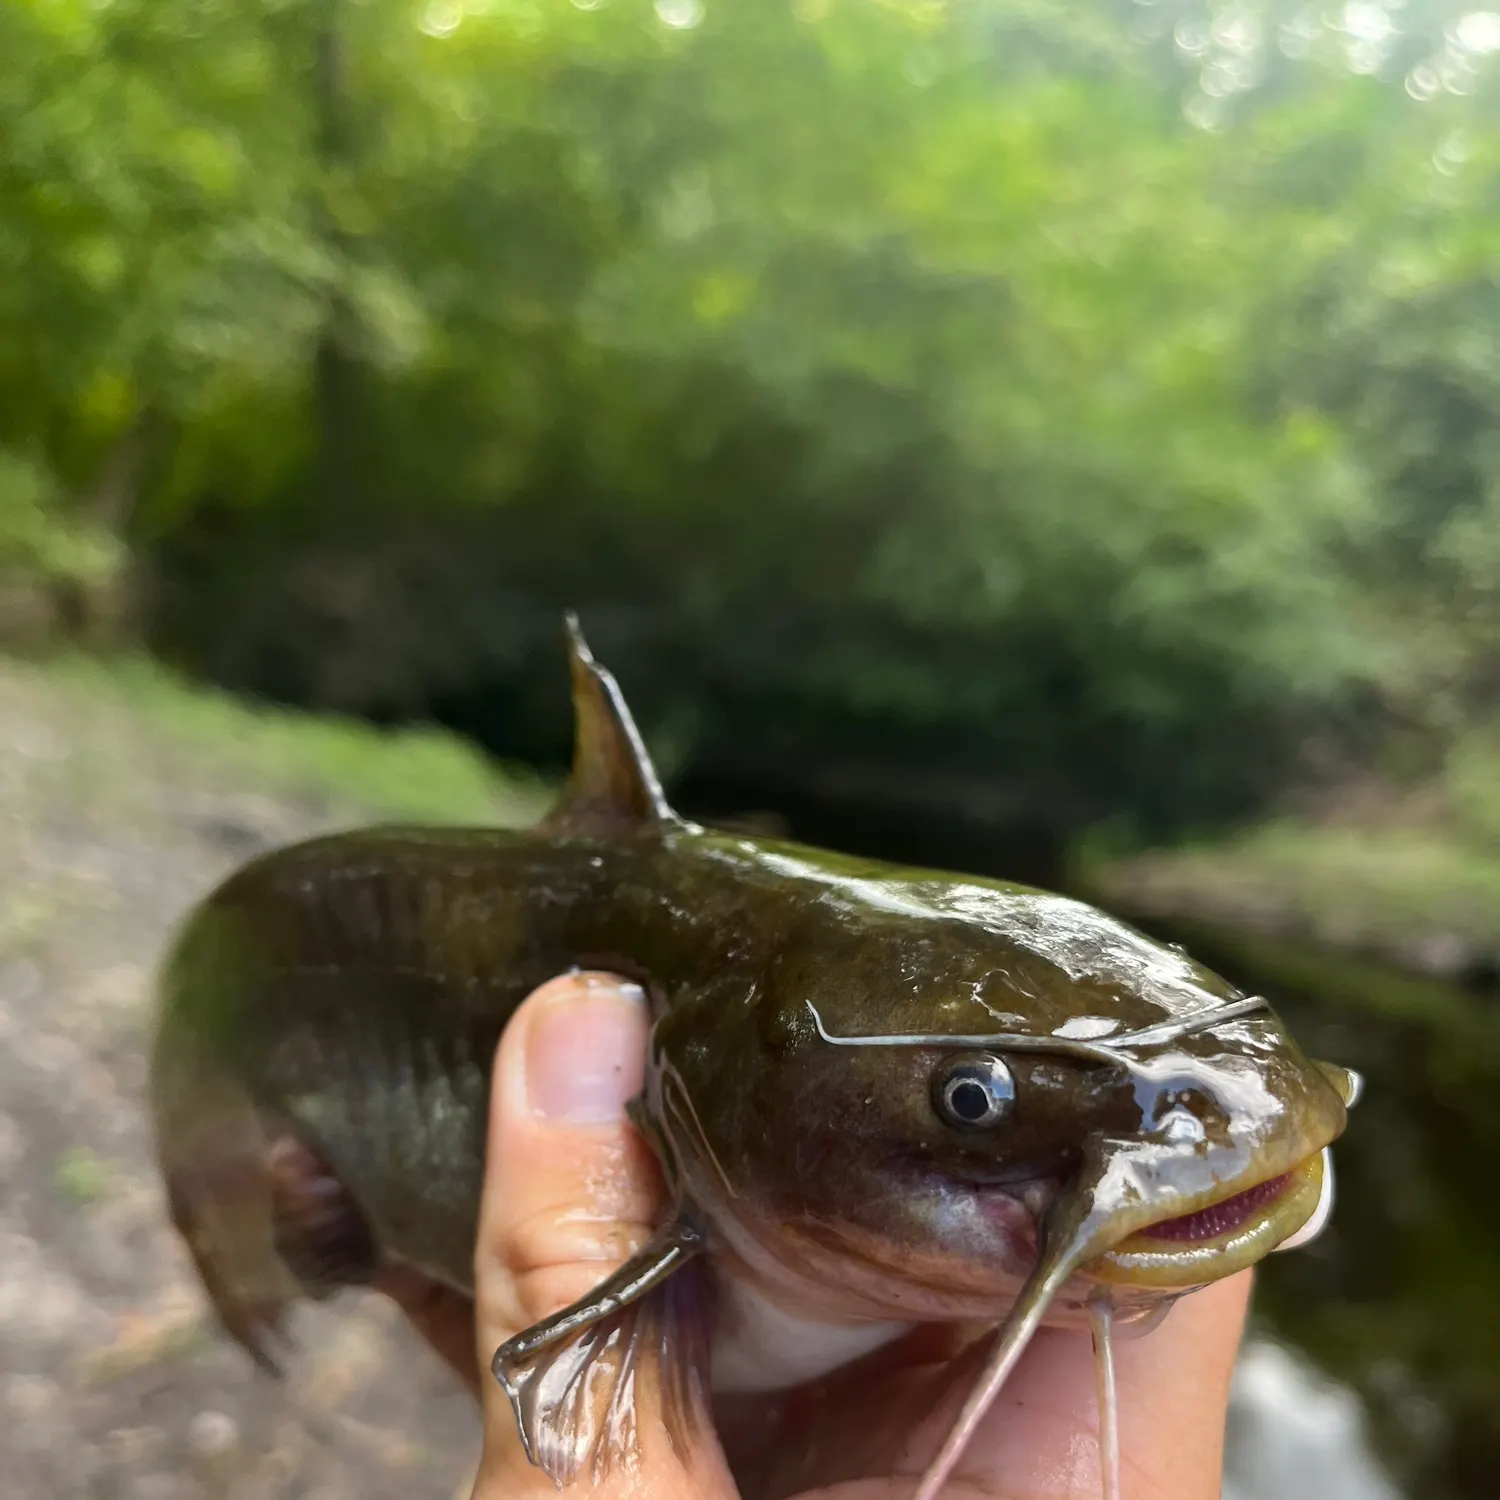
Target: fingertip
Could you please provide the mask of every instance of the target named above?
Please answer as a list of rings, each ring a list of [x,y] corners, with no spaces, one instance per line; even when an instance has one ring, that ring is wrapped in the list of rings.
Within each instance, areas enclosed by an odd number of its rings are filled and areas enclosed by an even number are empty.
[[[1218,1494],[1231,1381],[1254,1283],[1254,1271],[1246,1271],[1210,1285],[1181,1299],[1158,1329],[1136,1340],[1123,1340],[1117,1353],[1123,1456],[1137,1472],[1153,1475],[1159,1493],[1186,1496]]]
[[[638,986],[604,973],[580,971],[550,980],[528,995],[505,1030],[495,1059],[493,1128],[535,1119],[577,1125],[617,1123],[625,1118],[625,1107],[641,1088],[649,1023],[644,994]]]

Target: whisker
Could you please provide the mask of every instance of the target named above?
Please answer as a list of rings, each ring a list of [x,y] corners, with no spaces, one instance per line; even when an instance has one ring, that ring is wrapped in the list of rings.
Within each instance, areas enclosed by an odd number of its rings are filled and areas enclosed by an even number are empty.
[[[1102,1491],[1102,1500],[1120,1500],[1120,1463],[1117,1390],[1112,1339],[1113,1310],[1106,1293],[1090,1298],[1088,1309],[1093,1345]]]
[[[1010,1052],[1031,1052],[1067,1055],[1110,1066],[1132,1068],[1132,1061],[1121,1053],[1122,1048],[1157,1044],[1227,1023],[1270,1008],[1266,998],[1256,996],[1122,1034],[1108,1042],[1002,1032],[981,1034],[925,1033],[842,1035],[830,1032],[812,1000],[805,1001],[820,1039],[837,1046],[940,1047],[981,1047]]]
[[[676,1112],[680,1124],[690,1131],[717,1173],[728,1196],[735,1199],[739,1194],[713,1148],[685,1085],[675,1067],[666,1064],[662,1072],[662,1084],[672,1086],[663,1090],[663,1103]]]

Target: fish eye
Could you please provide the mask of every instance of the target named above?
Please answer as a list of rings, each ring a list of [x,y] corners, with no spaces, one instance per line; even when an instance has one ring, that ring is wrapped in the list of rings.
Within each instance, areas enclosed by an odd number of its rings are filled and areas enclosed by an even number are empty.
[[[955,1129],[973,1131],[990,1129],[1002,1122],[1010,1112],[1015,1098],[1015,1082],[1011,1070],[1000,1057],[991,1054],[961,1059],[950,1063],[938,1072],[933,1082],[933,1105],[940,1118]]]

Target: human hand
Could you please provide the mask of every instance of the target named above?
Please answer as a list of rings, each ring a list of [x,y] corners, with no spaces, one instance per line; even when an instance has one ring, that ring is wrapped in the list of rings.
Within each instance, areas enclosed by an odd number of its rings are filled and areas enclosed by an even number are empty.
[[[557,1489],[523,1454],[509,1403],[487,1369],[496,1347],[585,1294],[648,1240],[663,1200],[655,1161],[623,1113],[642,1083],[648,1021],[640,992],[608,976],[583,974],[551,981],[528,998],[506,1028],[497,1056],[473,1304],[404,1272],[391,1272],[380,1284],[479,1397],[484,1410],[484,1453],[472,1500],[555,1500]],[[589,1487],[604,1500],[763,1500],[794,1494],[806,1500],[895,1500],[908,1496],[940,1444],[984,1353],[969,1331],[929,1328],[816,1384],[773,1398],[737,1398],[716,1403],[715,1431],[701,1431],[694,1452],[678,1453],[658,1424],[642,1424],[640,1462]],[[1123,1500],[1218,1500],[1230,1374],[1243,1325],[1251,1278],[1247,1272],[1184,1299],[1153,1334],[1116,1342]],[[1045,1329],[1037,1335],[950,1479],[947,1493],[983,1500],[1101,1500],[1093,1362],[1088,1333]]]

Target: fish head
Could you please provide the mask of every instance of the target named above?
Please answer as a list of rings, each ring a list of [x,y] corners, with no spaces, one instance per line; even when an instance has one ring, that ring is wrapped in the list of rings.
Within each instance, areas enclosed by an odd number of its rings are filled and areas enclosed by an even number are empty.
[[[799,1278],[809,1295],[860,1316],[908,1314],[916,1319],[1002,1316],[1044,1262],[1058,1270],[1048,1294],[1060,1311],[1080,1308],[1102,1283],[1119,1307],[1145,1307],[1248,1266],[1278,1246],[1310,1237],[1327,1217],[1332,1185],[1326,1150],[1342,1131],[1358,1086],[1353,1074],[1307,1059],[1266,1003],[1244,995],[1183,955],[1078,902],[1000,884],[917,878],[815,905],[769,964],[758,999],[730,1014],[740,1031],[711,1059],[683,1048],[672,1066],[678,1148],[691,1188],[731,1252],[765,1280]]]

